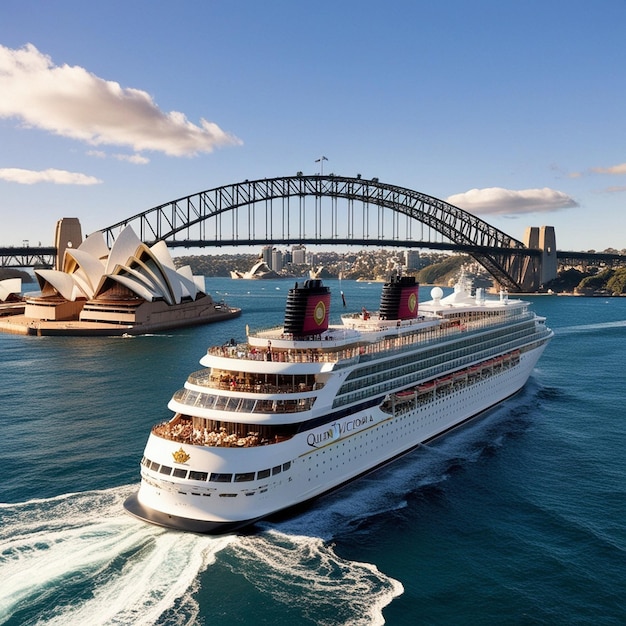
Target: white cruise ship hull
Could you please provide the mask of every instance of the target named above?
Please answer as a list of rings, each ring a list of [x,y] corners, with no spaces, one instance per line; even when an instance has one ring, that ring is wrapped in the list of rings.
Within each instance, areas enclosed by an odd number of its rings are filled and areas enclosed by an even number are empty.
[[[141,519],[164,526],[205,533],[228,532],[325,494],[441,435],[478,416],[516,393],[524,386],[548,342],[544,341],[521,353],[515,364],[470,383],[459,386],[453,385],[434,399],[416,403],[409,399],[406,411],[394,415],[384,412],[378,405],[358,410],[333,422],[296,435],[285,442],[245,449],[212,447],[182,444],[151,434],[145,450],[140,491],[125,503],[127,510]],[[159,465],[172,465],[172,456],[180,448],[189,458],[185,463],[192,471],[231,474],[234,468],[256,474],[255,479],[242,482],[177,481],[158,472]],[[258,469],[267,468],[269,475],[259,478]]]

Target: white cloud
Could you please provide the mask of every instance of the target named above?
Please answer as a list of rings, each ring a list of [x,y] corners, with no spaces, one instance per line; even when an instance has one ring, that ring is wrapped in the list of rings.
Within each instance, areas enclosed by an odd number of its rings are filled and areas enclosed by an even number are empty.
[[[128,155],[126,154],[116,154],[112,156],[118,160],[129,162],[135,164],[143,165],[149,163],[151,160],[139,154]]]
[[[119,153],[117,154],[113,154],[112,157],[120,161],[124,161],[132,163],[141,165],[149,163],[150,159],[140,154],[131,154],[133,155]],[[87,155],[97,158],[104,159],[108,158],[107,152],[102,151],[93,149],[86,152]]]
[[[577,202],[565,193],[548,188],[539,189],[511,190],[496,187],[481,189],[473,189],[464,193],[453,195],[447,198],[447,202],[474,214],[513,215],[540,212],[545,213],[578,206]]]
[[[38,171],[16,168],[0,168],[0,180],[22,184],[48,183],[70,185],[91,185],[100,184],[102,181],[94,177],[79,173],[56,169],[50,169]]]
[[[591,168],[592,172],[601,174],[620,175],[626,174],[626,163],[620,164],[604,168],[598,167]]]
[[[41,53],[31,43],[20,49],[11,49],[0,45],[0,118],[19,118],[27,126],[43,129],[52,133],[86,142],[92,145],[108,145],[127,146],[136,151],[150,150],[173,156],[191,156],[212,151],[222,146],[242,144],[238,138],[221,130],[218,125],[201,118],[199,125],[192,124],[183,113],[174,111],[167,113],[160,110],[147,92],[136,89],[121,87],[119,83],[102,79],[79,66],[55,66],[50,57]]]

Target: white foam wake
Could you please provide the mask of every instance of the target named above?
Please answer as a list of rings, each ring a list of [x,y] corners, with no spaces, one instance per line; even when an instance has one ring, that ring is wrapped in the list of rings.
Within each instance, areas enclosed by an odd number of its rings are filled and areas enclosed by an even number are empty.
[[[320,626],[341,624],[345,626],[373,626],[385,624],[381,610],[404,591],[401,583],[383,574],[372,564],[345,560],[337,556],[331,546],[319,538],[285,534],[274,529],[257,536],[241,538],[229,548],[237,557],[231,568],[245,577],[259,589],[283,605],[295,608],[307,619]]]
[[[10,505],[0,503],[0,623],[47,626],[152,624],[189,625],[202,623],[201,608],[197,602],[200,574],[215,561],[218,553],[229,545],[227,565],[279,604],[286,603],[320,625],[319,615],[333,615],[332,623],[350,626],[383,624],[382,609],[404,591],[401,584],[383,574],[373,565],[342,560],[324,539],[272,529],[250,536],[211,537],[167,530],[138,521],[123,512],[122,503],[135,487],[124,487],[102,491],[63,495],[55,498]]]
[[[446,479],[447,460],[457,458],[470,462],[477,458],[476,445],[482,431],[488,431],[487,439],[492,446],[502,415],[517,407],[523,409],[527,400],[521,398],[511,401],[475,425],[428,446],[372,478],[364,478],[350,488],[320,501],[320,505],[283,522],[262,524],[264,531],[252,536],[211,537],[171,531],[140,522],[123,512],[122,502],[136,487],[132,486],[62,496],[18,504],[0,504],[0,624],[45,625],[192,624],[202,623],[200,574],[215,562],[218,553],[228,547],[218,559],[276,603],[287,605],[314,623],[323,624],[366,625],[384,624],[382,609],[403,592],[402,584],[379,571],[375,565],[343,559],[336,554],[330,541],[367,517],[406,506],[406,493],[416,488]]]
[[[603,331],[609,329],[620,329],[626,327],[626,320],[617,320],[615,321],[611,321],[587,324],[562,327],[555,330],[555,335],[563,335],[587,332]]]
[[[91,624],[154,624],[164,612],[177,605],[179,611],[169,623],[194,623],[198,610],[193,595],[198,574],[214,561],[216,554],[232,541],[234,537],[216,538],[168,531],[135,520],[122,511],[122,502],[132,490],[128,487],[104,491],[65,495],[57,498],[14,505],[0,505],[0,581],[0,624],[12,619],[21,623],[54,625]]]

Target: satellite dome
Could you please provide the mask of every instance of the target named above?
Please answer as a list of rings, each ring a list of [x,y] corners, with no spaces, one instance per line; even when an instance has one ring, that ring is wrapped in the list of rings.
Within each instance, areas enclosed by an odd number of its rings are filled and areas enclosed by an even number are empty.
[[[443,296],[443,290],[439,287],[434,287],[431,291],[431,298],[434,300],[440,300]]]

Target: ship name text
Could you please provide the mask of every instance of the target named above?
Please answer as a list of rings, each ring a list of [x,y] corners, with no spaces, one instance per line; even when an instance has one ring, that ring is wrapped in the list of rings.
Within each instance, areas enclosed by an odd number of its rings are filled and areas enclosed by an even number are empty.
[[[336,422],[324,431],[310,433],[307,437],[307,444],[312,447],[318,447],[324,445],[345,435],[357,431],[367,426],[375,420],[372,415],[365,415],[341,423]]]

